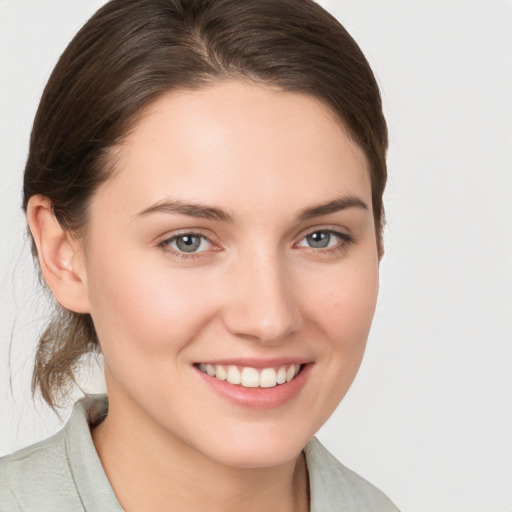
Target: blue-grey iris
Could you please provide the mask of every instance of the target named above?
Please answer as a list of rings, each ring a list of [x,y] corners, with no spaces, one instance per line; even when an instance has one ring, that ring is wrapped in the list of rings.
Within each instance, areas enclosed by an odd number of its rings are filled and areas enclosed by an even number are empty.
[[[201,241],[201,237],[192,235],[183,235],[176,238],[176,246],[180,251],[185,252],[194,252],[200,247]]]
[[[320,231],[321,232],[316,232],[309,235],[308,234],[306,238],[309,246],[315,248],[324,248],[328,246],[330,242],[331,236],[330,232]]]

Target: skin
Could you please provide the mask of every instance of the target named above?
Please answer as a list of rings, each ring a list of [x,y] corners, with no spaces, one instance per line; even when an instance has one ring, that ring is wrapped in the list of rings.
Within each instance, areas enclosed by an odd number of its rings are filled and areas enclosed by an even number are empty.
[[[200,510],[208,502],[208,510],[308,510],[307,473],[300,451],[341,401],[355,377],[362,358],[377,298],[379,257],[371,201],[371,190],[367,159],[327,107],[312,97],[232,80],[193,91],[174,91],[156,101],[143,115],[115,154],[117,172],[97,190],[91,203],[86,252],[83,243],[61,230],[46,199],[36,195],[29,203],[28,217],[38,248],[43,273],[58,301],[67,308],[92,314],[103,351],[110,408],[106,420],[93,430],[93,439],[108,476],[123,507],[128,511]],[[196,363],[229,359],[298,358],[308,362],[309,373],[299,393],[283,405],[264,409],[237,405],[206,385]],[[154,207],[166,201],[206,205],[223,211],[230,219],[200,217]],[[176,236],[190,233],[203,237],[198,252],[180,254]],[[328,212],[310,210],[342,198],[357,199],[358,204]],[[311,232],[329,238],[328,247],[311,247]]]

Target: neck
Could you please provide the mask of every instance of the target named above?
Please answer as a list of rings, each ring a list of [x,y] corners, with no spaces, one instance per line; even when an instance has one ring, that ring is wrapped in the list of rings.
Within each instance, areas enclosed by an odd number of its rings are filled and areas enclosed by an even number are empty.
[[[133,415],[127,416],[125,407],[118,407],[111,402],[107,418],[92,431],[93,440],[100,459],[115,493],[126,512],[164,512],[174,510],[186,512],[207,509],[212,512],[261,512],[271,510],[295,512],[305,512],[309,511],[307,468],[302,456],[282,465],[268,468],[243,468],[224,465],[196,451],[191,447],[158,429],[149,429],[140,418],[134,421]]]

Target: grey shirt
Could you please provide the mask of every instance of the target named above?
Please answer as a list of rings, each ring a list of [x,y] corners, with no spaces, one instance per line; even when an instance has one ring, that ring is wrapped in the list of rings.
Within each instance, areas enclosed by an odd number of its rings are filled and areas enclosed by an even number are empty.
[[[123,512],[104,471],[91,438],[90,428],[103,420],[107,413],[108,405],[106,397],[102,395],[88,397],[76,403],[71,416],[64,428],[51,438],[0,459],[0,512]],[[396,508],[386,496],[371,484],[338,462],[321,444],[317,439],[313,438],[304,449],[310,483],[310,512],[397,512]]]

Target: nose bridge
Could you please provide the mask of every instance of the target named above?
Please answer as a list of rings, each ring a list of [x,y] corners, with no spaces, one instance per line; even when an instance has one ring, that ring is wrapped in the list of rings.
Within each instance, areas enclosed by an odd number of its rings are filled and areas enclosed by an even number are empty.
[[[256,338],[262,343],[279,343],[287,336],[300,328],[301,318],[297,301],[294,294],[293,277],[291,270],[287,266],[285,257],[274,250],[262,249],[264,250],[252,251],[237,260],[236,267],[233,272],[232,291],[230,302],[225,313],[225,319],[228,329],[235,334]]]

